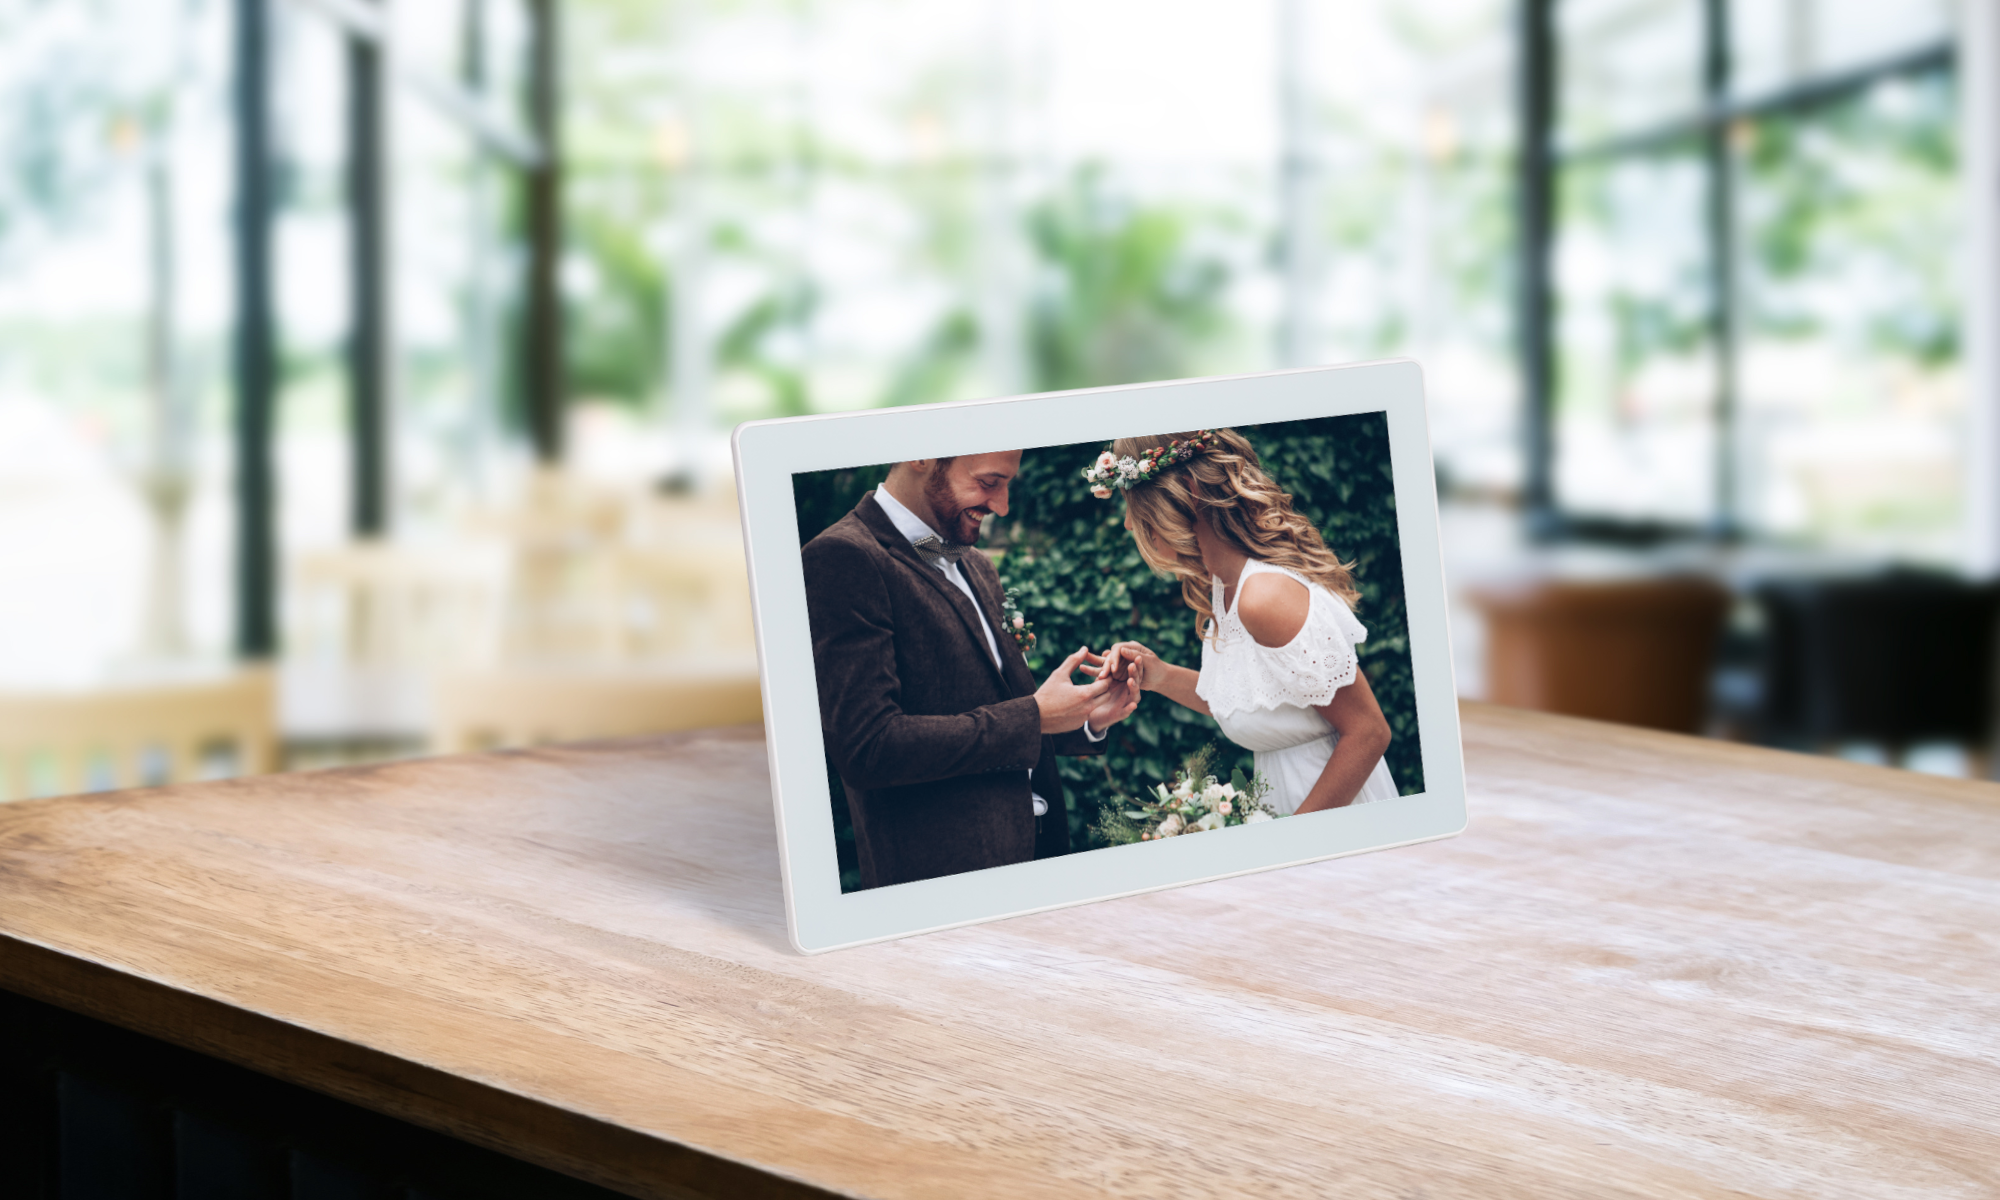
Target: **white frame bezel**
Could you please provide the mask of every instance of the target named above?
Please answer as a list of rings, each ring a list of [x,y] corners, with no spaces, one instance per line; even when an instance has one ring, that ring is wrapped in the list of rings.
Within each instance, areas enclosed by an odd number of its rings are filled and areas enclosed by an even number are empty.
[[[1466,828],[1465,785],[1421,368],[1409,359],[753,422],[738,426],[731,439],[754,613],[772,794],[790,940],[805,954],[1452,836]],[[1123,846],[844,894],[840,889],[801,560],[793,475],[803,472],[1027,446],[1023,430],[1036,430],[1032,446],[1085,443],[1152,431],[1263,424],[1374,411],[1387,413],[1426,792],[1400,799],[1164,841]]]

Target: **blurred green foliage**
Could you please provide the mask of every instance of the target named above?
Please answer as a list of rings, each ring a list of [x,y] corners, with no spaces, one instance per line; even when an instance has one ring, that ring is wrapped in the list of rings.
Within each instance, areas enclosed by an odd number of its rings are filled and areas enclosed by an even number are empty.
[[[1077,167],[1020,217],[1033,262],[1034,283],[1025,314],[1027,389],[1048,391],[1180,377],[1194,372],[1199,356],[1227,331],[1225,293],[1230,277],[1224,257],[1203,243],[1204,234],[1231,223],[1226,215],[1204,214],[1189,207],[1137,201],[1115,185],[1101,163]],[[994,336],[969,306],[956,306],[943,313],[892,376],[882,404],[894,406],[959,398],[978,361],[983,339]],[[939,212],[945,206],[932,200],[928,207],[941,231],[932,250],[934,270],[966,272],[963,223]]]
[[[149,64],[158,73],[132,71],[133,63],[102,52],[85,24],[72,24],[41,40],[41,53],[11,54],[0,72],[0,267],[13,267],[17,252],[30,249],[41,239],[85,229],[103,220],[117,181],[136,177],[169,129],[171,119],[170,56]],[[0,8],[0,31],[10,38],[29,35],[27,15],[15,5]]]
[[[755,379],[765,388],[770,414],[781,417],[805,415],[812,410],[807,372],[798,347],[818,302],[818,290],[801,277],[782,277],[766,292],[746,307],[724,329],[716,347],[716,366],[719,373],[740,372]],[[718,243],[727,246],[728,238]]]
[[[1962,286],[1954,256],[1935,252],[1962,239],[1956,125],[1957,85],[1951,72],[1942,69],[1917,76],[1885,79],[1851,96],[1804,111],[1736,122],[1728,136],[1738,167],[1736,200],[1742,250],[1738,286],[1743,338],[1781,341],[1830,340],[1863,356],[1899,360],[1932,371],[1958,360]],[[1712,340],[1713,268],[1701,251],[1698,208],[1663,209],[1660,197],[1697,198],[1705,145],[1692,133],[1644,155],[1585,157],[1561,175],[1564,228],[1631,240],[1678,241],[1684,251],[1670,273],[1635,275],[1616,284],[1607,299],[1613,326],[1615,379],[1622,384],[1654,360],[1700,352]]]
[[[1701,141],[1689,135],[1643,157],[1610,156],[1580,161],[1561,172],[1560,181],[1564,234],[1588,242],[1603,238],[1615,254],[1629,247],[1645,247],[1645,254],[1619,255],[1642,263],[1656,257],[1649,270],[1621,265],[1600,297],[1610,316],[1612,391],[1619,391],[1652,361],[1694,353],[1708,341],[1713,308],[1709,262],[1700,254],[1701,212],[1696,206],[1703,165]],[[1589,375],[1581,365],[1571,365],[1561,376],[1566,389],[1576,390]],[[1583,305],[1578,302],[1569,321],[1583,320]],[[1573,326],[1563,326],[1567,345],[1577,337]],[[1660,204],[1659,196],[1673,199],[1673,205]]]
[[[576,394],[642,405],[657,393],[667,369],[669,282],[660,255],[649,246],[642,224],[604,206],[579,206],[569,221],[570,254],[582,267],[588,303],[570,303],[565,315],[566,333],[564,345],[568,383]]]
[[[1204,252],[1195,238],[1199,225],[1192,214],[1165,205],[1139,205],[1116,193],[1101,167],[1084,167],[1064,187],[1032,208],[1027,217],[1030,240],[1039,258],[1041,279],[1030,312],[1029,345],[1034,390],[1056,390],[1172,378],[1187,374],[1192,353],[1224,328],[1223,294],[1229,274],[1219,256]]]
[[[1182,604],[1178,583],[1158,577],[1144,564],[1122,523],[1122,504],[1091,497],[1078,475],[1102,446],[1092,443],[1027,449],[1011,495],[1009,515],[996,521],[985,547],[999,552],[999,570],[1041,635],[1029,665],[1040,675],[1080,645],[1101,649],[1123,638],[1142,641],[1172,663],[1199,668],[1200,646],[1192,615]],[[1361,663],[1395,735],[1386,759],[1403,795],[1424,790],[1424,775],[1410,664],[1403,578],[1386,418],[1375,413],[1238,428],[1256,447],[1266,467],[1344,561],[1353,561],[1361,598],[1357,611],[1370,632]],[[1218,773],[1253,767],[1253,756],[1223,740],[1213,720],[1149,693],[1133,716],[1113,729],[1103,758],[1061,760],[1074,848],[1095,848],[1099,813],[1114,797],[1169,778],[1187,756],[1214,741]],[[887,474],[885,465],[797,475],[794,482],[802,543],[836,521]],[[852,879],[851,836],[842,793],[830,768],[844,880]]]
[[[938,321],[894,373],[883,401],[885,407],[932,402],[949,398],[957,391],[960,379],[972,363],[979,349],[981,330],[976,318],[967,308],[954,308]]]
[[[1916,77],[1885,80],[1848,99],[1805,114],[1741,123],[1735,140],[1743,167],[1744,238],[1749,271],[1747,316],[1750,332],[1788,340],[1832,335],[1870,352],[1936,370],[1958,359],[1963,285],[1956,257],[1936,251],[1963,240],[1957,128],[1958,87],[1952,72],[1942,69]]]
[[[1222,256],[1203,247],[1201,214],[1180,207],[1135,202],[1114,186],[1100,166],[1080,167],[1016,219],[1033,254],[1035,284],[1024,311],[1027,387],[1041,391],[1177,377],[1194,371],[1198,356],[1227,329],[1224,292],[1229,278]],[[566,367],[576,393],[645,408],[666,390],[674,288],[657,213],[674,195],[646,170],[590,161],[578,167],[567,248],[573,281],[567,310]],[[813,280],[783,263],[784,254],[760,242],[744,219],[731,215],[703,227],[704,257],[761,275],[765,287],[722,320],[714,340],[714,375],[755,380],[764,397],[754,416],[799,416],[816,408],[802,349],[821,299]],[[948,307],[889,374],[880,402],[889,407],[961,397],[991,332],[969,305]],[[947,200],[913,184],[908,197],[941,227],[924,270],[947,275],[967,273],[967,231]]]

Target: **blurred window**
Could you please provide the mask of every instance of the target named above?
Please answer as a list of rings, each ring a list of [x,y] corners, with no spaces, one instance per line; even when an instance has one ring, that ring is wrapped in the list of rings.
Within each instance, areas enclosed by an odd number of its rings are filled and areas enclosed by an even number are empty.
[[[1558,492],[1572,508],[1629,520],[1706,521],[1714,489],[1713,350],[1708,323],[1709,281],[1702,222],[1703,165],[1698,146],[1686,142],[1645,156],[1617,156],[1578,163],[1563,174],[1560,204],[1565,215],[1556,248],[1556,282],[1564,301],[1559,311],[1560,370]]]
[[[339,544],[347,535],[351,508],[350,429],[351,364],[348,355],[354,279],[348,193],[348,150],[343,117],[349,102],[348,39],[339,27],[313,13],[279,7],[273,38],[272,104],[281,183],[273,219],[275,316],[283,371],[282,399],[275,408],[281,554],[288,558],[302,548]]]
[[[74,4],[0,0],[0,687],[74,686],[92,681],[105,665],[142,649],[166,654],[224,641],[228,624],[226,386],[232,289],[229,260],[228,20],[218,0],[78,0]],[[185,572],[150,560],[170,546]]]
[[[1238,7],[1163,0],[840,0],[664,5],[581,0],[567,5],[570,368],[580,396],[685,431],[750,418],[1409,354],[1425,361],[1446,475],[1472,488],[1519,487],[1517,401],[1506,287],[1511,152],[1509,0],[1274,0]]]
[[[1702,0],[1560,0],[1556,11],[1559,54],[1560,141],[1569,146],[1587,145],[1616,134],[1648,130],[1670,120],[1683,120],[1702,105]]]
[[[1425,362],[1441,478],[1473,491],[1516,492],[1522,475],[1508,277],[1514,145],[1508,0],[1269,0],[1235,8],[1190,0],[966,0],[560,0],[562,363],[572,419],[564,466],[578,474],[649,484],[718,462],[722,430],[739,419],[1403,355]],[[268,9],[273,289],[280,394],[274,410],[277,589],[237,590],[232,558],[262,566],[265,546],[237,547],[235,324],[237,32],[231,0],[0,0],[0,503],[0,681],[88,683],[126,662],[228,656],[243,594],[290,605],[279,625],[312,614],[300,577],[319,556],[380,529],[442,543],[528,492],[525,359],[532,231],[521,179],[536,157],[526,104],[534,11],[528,0],[274,1]],[[1616,50],[1574,86],[1626,106],[1578,137],[1647,124],[1684,103],[1661,91],[1635,106],[1614,95],[1620,78],[1677,79],[1690,52],[1687,13],[1671,5],[1586,21]],[[356,145],[374,127],[386,179],[381,270],[366,253]],[[355,431],[383,395],[388,449]],[[1673,402],[1653,386],[1646,419],[1672,419]],[[356,494],[371,461],[387,484]],[[1629,220],[1605,238],[1648,237]]]
[[[1898,0],[1894,4],[1875,0],[1730,0],[1728,7],[1731,59],[1731,94],[1744,99],[1765,95],[1776,89],[1859,69],[1864,71],[1902,53],[1924,53],[1952,37],[1954,5],[1948,0]]]
[[[1557,369],[1544,412],[1555,444],[1547,481],[1560,517],[1572,527],[1703,531],[1797,540],[1837,549],[1947,556],[1959,521],[1961,391],[1952,249],[1958,242],[1953,6],[1945,0],[1886,5],[1860,0],[1552,0],[1558,90],[1553,135],[1556,213],[1548,254],[1556,297],[1546,334]]]
[[[1961,392],[1958,306],[1961,193],[1956,185],[1956,97],[1948,72],[1883,77],[1818,111],[1743,122],[1731,142],[1739,178],[1740,326],[1737,436],[1741,519],[1752,530],[1864,551],[1947,559],[1955,549],[1960,503]]]
[[[227,656],[231,644],[234,478],[235,8],[228,0],[0,0],[0,686],[76,685]],[[382,120],[390,204],[387,246],[391,528],[433,526],[512,454],[503,437],[521,236],[510,203],[516,166],[470,131],[481,124],[521,130],[527,35],[525,0],[428,0],[382,7],[394,16]],[[353,346],[356,270],[352,127],[354,54],[375,5],[271,3],[270,122],[274,148],[273,275],[282,396],[275,409],[279,544],[282,557],[343,543],[353,534]]]

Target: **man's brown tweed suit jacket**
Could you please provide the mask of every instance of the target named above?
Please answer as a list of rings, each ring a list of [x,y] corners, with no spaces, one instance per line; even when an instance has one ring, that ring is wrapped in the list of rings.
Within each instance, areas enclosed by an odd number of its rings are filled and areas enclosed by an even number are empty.
[[[1001,629],[1002,591],[996,570],[982,554],[967,553],[960,564],[981,604],[979,612],[936,567],[923,561],[869,492],[852,511],[803,547],[803,562],[824,736],[829,756],[845,785],[857,844],[862,887],[869,889],[1067,853],[1070,839],[1056,756],[1102,753],[1081,731],[1044,736],[1033,694],[1037,685],[1011,635]],[[996,669],[980,621],[992,622],[1004,666]],[[1049,815],[1036,819],[1031,808],[1031,788],[1049,803]]]

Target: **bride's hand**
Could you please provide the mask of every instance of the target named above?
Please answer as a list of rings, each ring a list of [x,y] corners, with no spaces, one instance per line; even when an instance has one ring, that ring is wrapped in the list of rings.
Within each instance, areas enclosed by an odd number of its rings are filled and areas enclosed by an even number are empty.
[[[1136,678],[1142,690],[1156,690],[1161,680],[1161,659],[1143,644],[1133,641],[1125,641],[1116,644],[1103,653],[1104,664],[1099,670],[1099,678],[1109,677],[1121,681],[1129,677]]]

